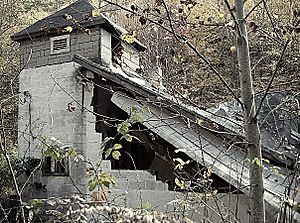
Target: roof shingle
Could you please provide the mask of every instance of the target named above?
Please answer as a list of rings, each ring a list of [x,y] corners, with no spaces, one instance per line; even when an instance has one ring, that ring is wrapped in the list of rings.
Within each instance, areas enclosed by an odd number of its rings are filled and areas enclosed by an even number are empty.
[[[81,25],[90,26],[106,21],[102,17],[98,18],[95,18],[91,21],[86,15],[92,12],[95,8],[94,6],[85,0],[79,0],[72,4],[43,19],[38,21],[32,25],[17,33],[12,36],[12,39],[16,41],[20,41],[31,38],[37,36],[46,35],[46,29],[48,33],[59,28],[70,26],[74,25],[74,22],[71,21],[64,18],[66,14],[69,15]]]
[[[11,38],[15,41],[19,42],[28,39],[33,39],[37,37],[43,36],[52,33],[57,35],[58,29],[62,29],[68,26],[71,26],[76,29],[76,27],[81,26],[87,28],[92,27],[98,25],[102,26],[110,32],[116,34],[118,36],[127,32],[125,29],[119,26],[108,18],[102,14],[96,17],[92,17],[92,12],[97,8],[86,0],[79,0],[74,3],[37,22],[21,31],[15,34]],[[138,51],[143,51],[147,48],[136,39],[133,45]]]

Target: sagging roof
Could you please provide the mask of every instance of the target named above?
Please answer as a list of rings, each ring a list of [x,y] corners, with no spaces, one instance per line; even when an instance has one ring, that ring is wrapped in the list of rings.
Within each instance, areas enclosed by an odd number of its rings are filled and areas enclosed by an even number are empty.
[[[206,111],[183,103],[179,100],[144,83],[122,73],[93,62],[86,58],[79,55],[74,55],[74,61],[78,63],[83,67],[127,89],[137,97],[135,98],[130,97],[119,92],[115,92],[111,100],[114,103],[123,110],[129,113],[132,106],[138,107],[147,106],[150,112],[143,112],[144,120],[142,124],[148,129],[162,138],[187,155],[192,159],[204,166],[211,166],[214,173],[245,193],[249,195],[249,160],[247,163],[247,151],[242,147],[245,142],[241,120],[234,120],[229,111],[224,116],[224,113],[220,114],[219,108],[214,111]],[[262,140],[263,146],[263,154],[268,155],[272,154],[275,159],[275,163],[282,161],[282,166],[280,170],[280,174],[272,169],[274,164],[265,164],[263,168],[264,174],[265,200],[270,210],[278,213],[283,204],[282,200],[286,194],[287,187],[294,191],[293,171],[288,168],[284,160],[280,157],[282,150],[276,154],[269,138]],[[262,137],[268,137],[268,134],[272,134],[273,130],[262,132]],[[273,103],[273,105],[268,111],[272,111],[277,105]],[[295,218],[299,219],[299,215],[295,212]],[[234,138],[237,140],[229,141]],[[266,115],[261,117],[265,119]]]
[[[217,108],[202,109],[192,105],[184,103],[179,99],[165,93],[146,84],[145,80],[135,77],[131,77],[127,75],[120,69],[109,68],[93,62],[88,59],[77,54],[74,54],[74,61],[91,70],[96,73],[102,70],[107,73],[106,78],[132,91],[145,97],[157,99],[158,96],[174,110],[180,111],[183,116],[189,118],[191,122],[197,122],[201,127],[217,134],[222,134],[230,137],[234,136],[241,141],[245,142],[244,138],[243,123],[243,113],[239,104],[236,102],[221,103]],[[291,99],[297,99],[286,93],[273,93],[268,95],[262,107],[260,116],[259,117],[261,125],[262,141],[262,151],[264,156],[280,166],[292,166],[296,163],[299,151],[299,147],[298,143],[299,139],[300,121],[296,111],[287,113],[287,109],[284,102],[291,103]],[[285,122],[279,116],[285,117],[289,116]],[[258,102],[261,97],[257,97]],[[274,127],[281,127],[277,129]]]
[[[32,39],[50,34],[57,34],[58,30],[70,26],[75,29],[79,26],[86,28],[94,27],[98,25],[104,28],[111,33],[118,35],[129,33],[125,29],[116,24],[103,14],[99,14],[98,16],[93,15],[93,12],[98,9],[86,0],[78,0],[72,4],[39,21],[19,32],[10,37],[15,41],[21,42],[22,40]],[[142,51],[147,48],[136,39],[133,45],[137,50]]]

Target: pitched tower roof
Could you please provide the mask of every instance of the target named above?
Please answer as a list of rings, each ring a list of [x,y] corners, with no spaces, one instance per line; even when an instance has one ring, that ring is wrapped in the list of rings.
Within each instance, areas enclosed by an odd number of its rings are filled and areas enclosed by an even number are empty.
[[[11,38],[15,41],[20,42],[27,39],[32,39],[50,34],[57,34],[58,30],[66,27],[71,26],[75,29],[79,27],[89,28],[98,25],[105,28],[110,32],[119,35],[127,33],[127,31],[113,22],[105,16],[101,14],[95,18],[92,14],[96,7],[91,4],[88,0],[79,0],[66,7],[43,19],[38,21],[32,25],[15,34]],[[137,39],[133,45],[137,49],[141,51],[146,49]]]
[[[66,7],[43,19],[38,21],[32,25],[17,33],[12,36],[12,39],[16,41],[22,41],[22,40],[44,35],[55,31],[59,28],[75,25],[73,21],[65,19],[67,15],[72,16],[79,24],[84,25],[88,25],[86,24],[92,25],[91,22],[87,19],[86,15],[94,10],[94,6],[85,0],[79,0],[74,3]],[[99,19],[95,19],[97,21],[92,21],[95,22],[100,23]]]

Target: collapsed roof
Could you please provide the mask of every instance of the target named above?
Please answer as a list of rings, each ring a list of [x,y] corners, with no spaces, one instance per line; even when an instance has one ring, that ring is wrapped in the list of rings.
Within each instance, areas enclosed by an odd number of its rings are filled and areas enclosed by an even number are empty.
[[[144,120],[143,125],[197,162],[204,166],[211,166],[214,173],[245,193],[249,195],[249,162],[247,159],[247,152],[244,146],[246,142],[242,128],[242,114],[238,107],[229,103],[213,109],[200,109],[195,106],[185,104],[180,100],[163,92],[158,89],[153,88],[144,81],[128,76],[122,71],[106,67],[93,62],[87,58],[78,55],[74,55],[74,61],[78,63],[84,68],[92,72],[125,88],[135,96],[131,97],[120,92],[115,92],[111,100],[120,108],[129,113],[132,106],[138,107],[147,106],[150,112],[143,112]],[[266,104],[262,108],[262,114],[259,120],[262,120],[261,128],[263,155],[269,159],[271,164],[266,163],[264,166],[264,182],[265,192],[264,197],[269,209],[277,213],[283,206],[282,200],[286,194],[288,187],[292,191],[296,190],[293,170],[288,168],[288,166],[292,167],[297,161],[299,145],[291,140],[290,143],[279,143],[296,137],[299,142],[299,138],[296,132],[299,125],[299,117],[292,115],[293,128],[287,130],[291,125],[281,121],[276,121],[279,114],[275,115],[274,111],[280,110],[280,105],[279,100],[270,99],[274,97],[270,96],[266,99]],[[279,173],[273,169],[278,165],[281,166]],[[281,134],[283,134],[281,140],[277,137]],[[287,95],[286,98],[287,102],[291,100]],[[278,128],[271,127],[275,124]],[[299,218],[297,212],[295,218]],[[276,134],[274,131],[279,128]],[[289,133],[294,134],[288,137]]]

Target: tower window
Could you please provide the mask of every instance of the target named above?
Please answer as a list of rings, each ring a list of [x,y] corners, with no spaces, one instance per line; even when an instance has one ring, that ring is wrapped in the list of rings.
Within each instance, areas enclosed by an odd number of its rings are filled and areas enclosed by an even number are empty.
[[[70,35],[62,35],[64,36],[59,36],[51,38],[50,39],[50,48],[51,46],[50,53],[52,54],[56,54],[70,52]]]
[[[43,169],[43,175],[52,175],[61,176],[65,176],[69,175],[69,162],[68,158],[65,158],[60,160],[56,160],[51,157],[46,157],[44,158]]]

